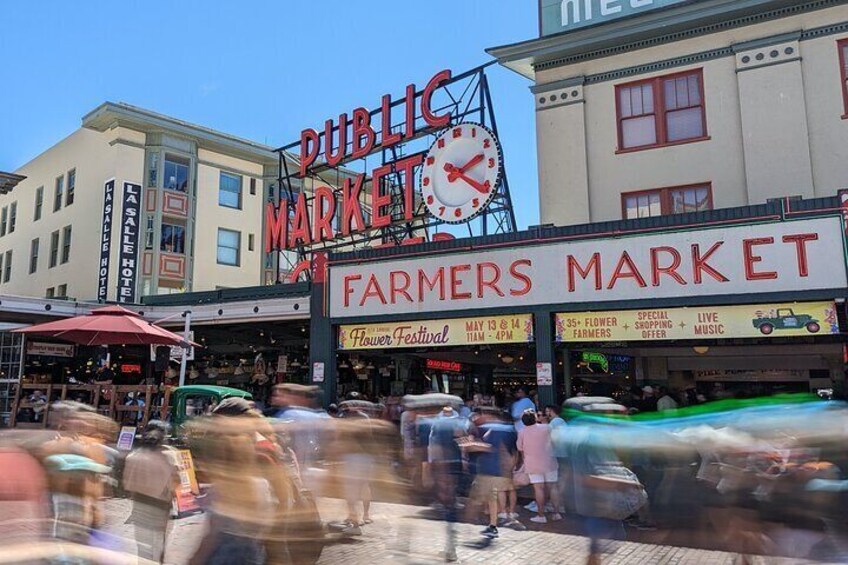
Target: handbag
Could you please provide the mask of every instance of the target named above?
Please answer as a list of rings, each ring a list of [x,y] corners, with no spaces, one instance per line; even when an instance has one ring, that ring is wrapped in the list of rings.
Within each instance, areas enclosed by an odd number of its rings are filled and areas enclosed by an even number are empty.
[[[529,475],[526,471],[523,463],[521,466],[513,471],[513,484],[517,487],[521,487],[530,485],[530,479]]]
[[[589,491],[587,495],[591,502],[582,513],[592,517],[605,518],[615,520],[622,520],[634,514],[646,504],[648,500],[647,493],[635,474],[630,469],[619,463],[608,463],[596,466],[595,473],[584,478],[584,487]]]

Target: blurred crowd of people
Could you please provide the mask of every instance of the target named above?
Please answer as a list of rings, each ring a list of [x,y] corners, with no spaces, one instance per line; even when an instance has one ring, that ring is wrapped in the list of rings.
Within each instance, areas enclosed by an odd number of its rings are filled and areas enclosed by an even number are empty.
[[[842,550],[844,523],[839,518],[848,483],[844,436],[848,426],[847,410],[840,403],[778,399],[736,404],[677,403],[665,389],[635,388],[629,398],[574,397],[561,406],[540,406],[530,389],[517,388],[503,407],[479,394],[466,399],[439,393],[403,397],[396,409],[353,392],[324,411],[318,388],[287,383],[275,386],[267,406],[260,411],[249,399],[230,397],[199,410],[176,437],[165,422],[149,421],[129,453],[114,448],[118,425],[83,404],[63,401],[52,408],[56,429],[8,433],[0,439],[0,532],[6,548],[18,548],[25,562],[39,559],[34,541],[67,541],[53,563],[118,562],[113,557],[128,552],[153,562],[163,562],[181,479],[175,445],[189,449],[196,463],[206,530],[189,563],[315,563],[327,542],[363,534],[374,521],[373,501],[427,505],[446,525],[441,553],[447,562],[457,559],[457,521],[479,523],[481,539],[494,544],[502,527],[520,530],[566,524],[589,537],[589,563],[600,563],[612,540],[622,540],[628,530],[659,531],[693,545],[715,544],[744,556],[771,553],[807,558],[826,545],[831,552]],[[132,500],[133,541],[119,539],[107,526],[103,503],[111,496]],[[345,512],[322,516],[317,501],[320,496],[345,500]],[[793,533],[800,530],[812,541],[804,547]],[[675,417],[639,418],[654,412],[673,413]],[[75,546],[95,553],[75,553]]]

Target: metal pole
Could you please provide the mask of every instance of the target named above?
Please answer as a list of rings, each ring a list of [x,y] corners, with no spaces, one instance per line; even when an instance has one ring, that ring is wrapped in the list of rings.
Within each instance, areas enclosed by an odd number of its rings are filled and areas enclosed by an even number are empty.
[[[185,343],[183,347],[183,352],[180,363],[179,384],[180,388],[185,385],[185,378],[187,358],[191,346],[188,344],[191,319],[191,311],[189,310],[184,313],[185,318],[184,331],[183,335]]]

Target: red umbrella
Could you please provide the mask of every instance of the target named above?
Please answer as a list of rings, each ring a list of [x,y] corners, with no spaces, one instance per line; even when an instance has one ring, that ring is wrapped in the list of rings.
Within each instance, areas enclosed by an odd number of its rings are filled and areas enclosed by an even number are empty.
[[[137,313],[116,305],[95,309],[90,314],[32,326],[14,331],[30,335],[51,337],[83,345],[179,345],[186,343],[183,337],[144,320]]]

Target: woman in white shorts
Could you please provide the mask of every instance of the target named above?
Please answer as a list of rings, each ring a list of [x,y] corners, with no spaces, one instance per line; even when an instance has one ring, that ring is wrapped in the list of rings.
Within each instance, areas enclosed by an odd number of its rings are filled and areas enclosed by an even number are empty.
[[[554,456],[549,425],[537,423],[536,412],[529,410],[523,413],[521,420],[525,427],[518,434],[517,446],[523,457],[525,471],[528,475],[534,490],[534,494],[537,505],[537,515],[531,518],[532,523],[548,523],[545,513],[547,499],[558,479],[558,463]],[[550,518],[555,521],[563,519],[559,513],[554,512]]]

